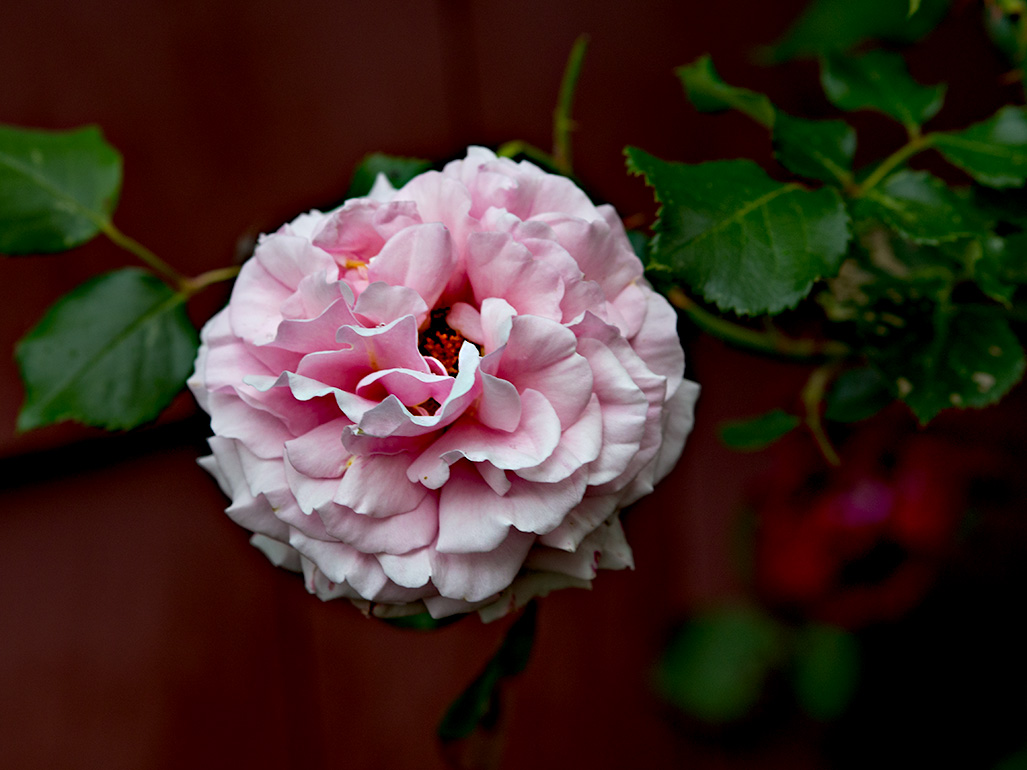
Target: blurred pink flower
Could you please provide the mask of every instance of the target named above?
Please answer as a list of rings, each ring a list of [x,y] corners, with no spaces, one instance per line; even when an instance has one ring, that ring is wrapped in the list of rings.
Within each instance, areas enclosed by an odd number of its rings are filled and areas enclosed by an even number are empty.
[[[310,212],[262,239],[240,273],[228,306],[206,325],[190,388],[212,419],[211,455],[201,461],[232,500],[227,514],[255,534],[251,541],[276,564],[303,571],[308,589],[324,599],[344,597],[379,616],[428,611],[436,617],[479,609],[484,619],[497,617],[554,588],[589,585],[598,568],[620,569],[633,563],[617,514],[672,470],[689,432],[698,386],[683,379],[684,360],[672,307],[649,287],[613,208],[594,205],[571,181],[472,147],[465,158],[416,177],[397,191],[381,177],[370,195],[328,213]]]

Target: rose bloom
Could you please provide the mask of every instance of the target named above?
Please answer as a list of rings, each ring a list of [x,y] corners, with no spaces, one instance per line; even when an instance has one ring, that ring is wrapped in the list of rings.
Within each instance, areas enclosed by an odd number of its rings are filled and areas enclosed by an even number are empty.
[[[254,533],[252,542],[277,564],[303,572],[307,588],[323,599],[344,597],[379,617],[429,611],[434,618],[476,610],[488,621],[558,587],[589,587],[597,569],[633,566],[618,511],[646,494],[673,468],[690,428],[698,386],[683,378],[684,360],[672,307],[650,288],[613,208],[595,205],[568,179],[471,147],[466,158],[418,176],[397,191],[381,176],[370,194],[328,213],[310,212],[262,239],[238,276],[229,304],[205,326],[190,388],[212,420],[211,456],[200,460],[231,499],[228,516]]]

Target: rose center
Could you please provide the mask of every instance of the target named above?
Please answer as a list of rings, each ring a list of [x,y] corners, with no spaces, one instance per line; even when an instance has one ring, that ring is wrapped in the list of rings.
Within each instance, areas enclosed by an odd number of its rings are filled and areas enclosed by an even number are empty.
[[[419,350],[425,355],[437,359],[445,368],[449,375],[456,376],[458,369],[459,353],[465,339],[458,331],[452,329],[445,320],[450,308],[432,310],[429,325],[419,333]]]

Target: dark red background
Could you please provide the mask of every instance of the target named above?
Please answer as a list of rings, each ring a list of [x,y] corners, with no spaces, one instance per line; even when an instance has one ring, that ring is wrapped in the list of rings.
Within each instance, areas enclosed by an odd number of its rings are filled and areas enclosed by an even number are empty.
[[[703,117],[688,107],[671,69],[709,51],[726,79],[765,91],[794,112],[827,113],[811,64],[761,69],[750,53],[780,35],[804,3],[740,0],[730,3],[666,0],[358,2],[6,0],[0,13],[0,122],[49,129],[98,123],[126,160],[119,226],[187,273],[228,265],[256,233],[341,197],[359,157],[375,150],[440,159],[459,155],[468,143],[493,145],[518,137],[546,147],[563,63],[575,37],[585,31],[592,39],[576,102],[575,170],[592,190],[627,214],[653,212],[649,191],[623,172],[621,148],[633,143],[663,157],[693,162],[745,154],[770,164],[768,137],[740,116]],[[444,766],[433,739],[437,718],[500,642],[507,621],[485,626],[472,617],[434,635],[406,632],[366,619],[345,603],[319,603],[291,574],[272,568],[222,512],[226,500],[197,464],[205,429],[185,396],[155,428],[114,437],[67,424],[16,437],[13,427],[22,392],[7,354],[0,362],[0,758],[11,768],[175,768],[179,767],[432,768]],[[730,560],[732,518],[741,489],[766,460],[727,452],[713,437],[719,421],[791,403],[806,372],[798,366],[754,360],[704,338],[689,344],[690,375],[704,384],[696,428],[676,473],[626,518],[638,569],[600,575],[592,592],[565,591],[542,602],[535,660],[510,691],[504,768],[822,767],[808,725],[798,724],[729,755],[690,738],[650,689],[651,669],[674,623],[690,609],[738,590]],[[919,79],[952,79],[945,121],[958,125],[990,114],[1006,94],[994,81],[999,65],[979,32],[974,6],[948,22],[910,62]],[[0,262],[4,301],[0,349],[8,352],[50,303],[85,278],[130,262],[130,257],[101,239],[71,254]],[[893,148],[902,138],[861,115],[861,147]],[[226,299],[223,286],[194,299],[190,312],[201,323]]]

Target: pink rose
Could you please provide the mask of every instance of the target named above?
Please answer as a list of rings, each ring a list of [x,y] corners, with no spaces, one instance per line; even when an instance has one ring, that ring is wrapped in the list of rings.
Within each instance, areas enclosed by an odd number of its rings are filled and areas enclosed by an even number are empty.
[[[396,191],[381,176],[369,198],[354,199],[330,213],[310,212],[262,239],[240,274],[227,307],[206,324],[190,388],[212,419],[211,456],[200,460],[232,500],[228,515],[255,534],[251,541],[276,564],[303,571],[308,589],[324,599],[344,597],[381,617],[428,610],[435,617],[476,610],[489,620],[557,587],[589,586],[598,569],[632,566],[618,511],[647,493],[674,466],[690,428],[698,386],[683,379],[684,360],[672,307],[649,287],[613,208],[594,205],[571,181],[472,147],[466,158],[417,177]]]

